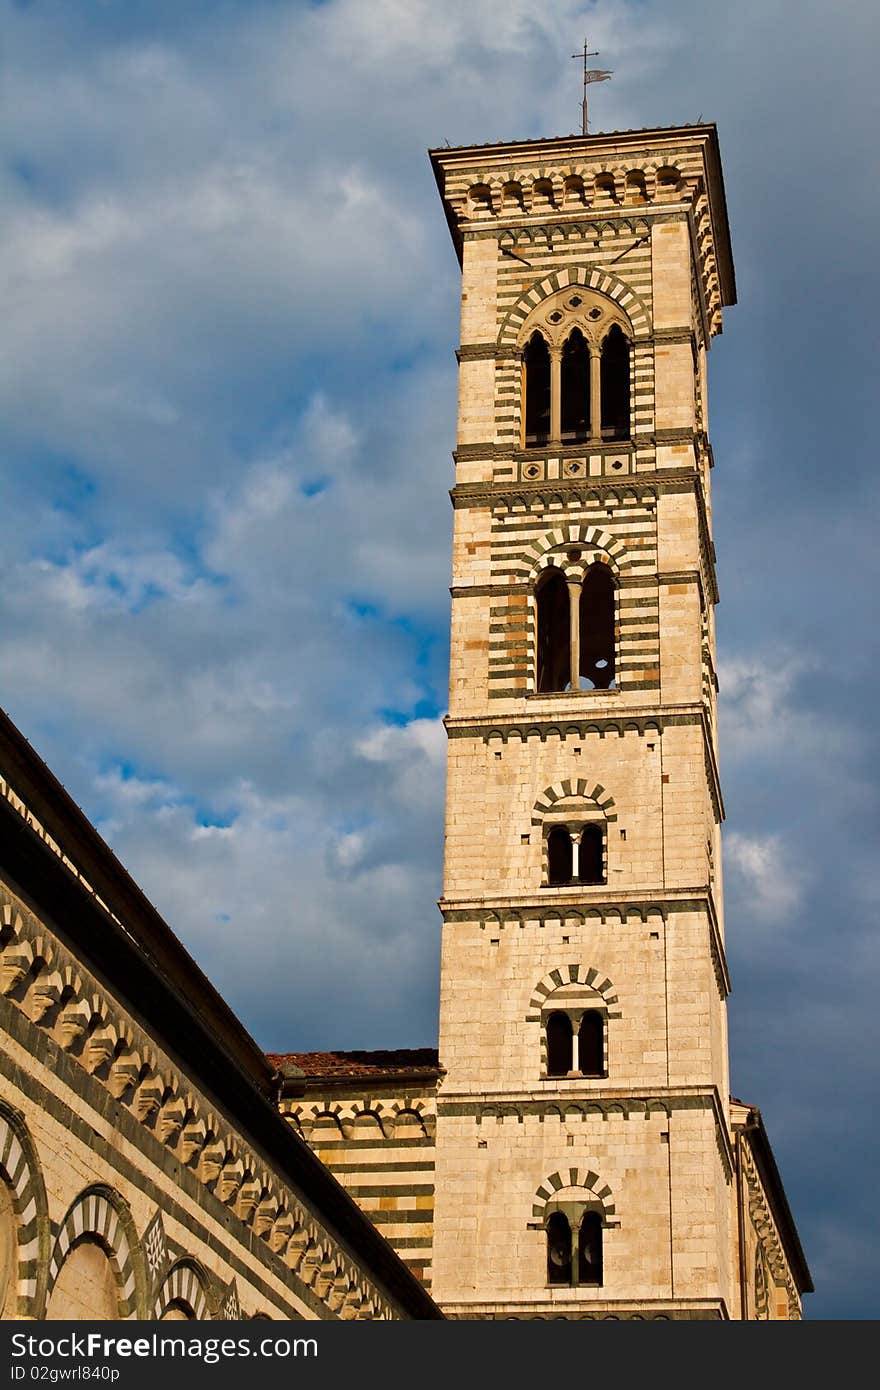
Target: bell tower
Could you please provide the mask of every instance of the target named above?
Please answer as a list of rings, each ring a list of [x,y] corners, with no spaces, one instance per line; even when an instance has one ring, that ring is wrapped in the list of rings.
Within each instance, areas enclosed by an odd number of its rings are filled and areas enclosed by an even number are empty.
[[[439,1055],[447,1072],[438,1097],[433,1295],[454,1317],[738,1317],[737,1158],[729,1095],[719,831],[723,813],[717,763],[714,607],[717,600],[711,515],[705,355],[735,288],[717,136],[713,124],[432,151],[431,157],[462,271],[459,413],[455,481],[449,741]]]

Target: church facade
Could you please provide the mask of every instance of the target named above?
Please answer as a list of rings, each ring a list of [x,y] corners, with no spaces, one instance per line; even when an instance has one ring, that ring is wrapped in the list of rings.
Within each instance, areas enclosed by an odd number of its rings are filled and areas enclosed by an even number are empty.
[[[445,854],[439,1051],[262,1054],[54,778],[7,720],[0,727],[2,841],[0,1263],[5,1316],[797,1319],[811,1280],[759,1111],[729,1095],[714,628],[717,593],[712,536],[706,357],[736,292],[716,129],[703,125],[432,151],[431,159],[462,273]]]

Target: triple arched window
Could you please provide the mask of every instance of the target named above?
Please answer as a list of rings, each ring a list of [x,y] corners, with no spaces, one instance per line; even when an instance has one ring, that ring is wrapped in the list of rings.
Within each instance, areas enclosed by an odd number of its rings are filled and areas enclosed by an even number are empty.
[[[590,688],[604,690],[614,686],[616,677],[615,628],[615,585],[610,566],[595,562],[583,575],[578,571],[571,573],[552,566],[544,570],[535,589],[536,621],[536,689],[540,693]]]
[[[602,1240],[602,1221],[600,1213],[593,1209],[578,1209],[571,1204],[566,1204],[566,1209],[557,1208],[548,1214],[545,1225],[547,1248],[547,1281],[549,1285],[601,1286],[603,1281]]]
[[[574,326],[562,344],[549,343],[543,332],[536,328],[523,349],[523,442],[526,448],[541,448],[551,444],[597,443],[629,440],[631,434],[630,413],[631,380],[630,343],[620,324],[612,323],[600,341]]]

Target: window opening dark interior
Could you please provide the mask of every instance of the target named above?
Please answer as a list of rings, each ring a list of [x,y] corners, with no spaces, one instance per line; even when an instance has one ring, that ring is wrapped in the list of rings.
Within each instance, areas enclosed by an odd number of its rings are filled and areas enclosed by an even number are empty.
[[[568,585],[559,570],[550,570],[537,589],[537,687],[539,692],[564,691],[570,682],[570,618]]]
[[[589,352],[586,340],[580,330],[574,329],[563,347],[561,367],[561,439],[565,443],[586,441],[589,435],[590,411],[590,373]]]
[[[600,376],[601,408],[601,425],[603,439],[628,439],[630,435],[630,351],[628,341],[618,325],[613,324],[602,344]]]
[[[546,1224],[547,1242],[547,1279],[549,1284],[570,1284],[572,1273],[572,1242],[571,1229],[567,1218],[562,1211],[554,1211],[549,1217]]]
[[[586,1211],[581,1222],[578,1239],[578,1284],[598,1286],[602,1284],[602,1225],[600,1215],[594,1211]]]
[[[578,876],[581,882],[587,884],[604,884],[604,838],[602,828],[598,823],[585,826],[579,841],[578,864]]]
[[[582,1075],[592,1077],[604,1076],[604,1037],[603,1016],[599,1011],[591,1010],[584,1013],[579,1026],[578,1035],[578,1069]]]
[[[551,391],[550,358],[548,346],[541,333],[534,332],[524,352],[525,374],[525,447],[540,447],[548,442],[550,434],[550,413]]]
[[[566,884],[572,882],[573,872],[573,848],[570,833],[565,827],[557,826],[550,830],[547,841],[548,871],[548,883],[552,885]]]
[[[547,1022],[546,1031],[547,1059],[547,1075],[552,1076],[564,1076],[570,1073],[572,1065],[572,1025],[569,1016],[563,1012],[558,1011],[551,1014]]]
[[[615,683],[614,625],[614,581],[608,566],[593,564],[587,572],[581,589],[579,622],[580,634],[580,674],[597,689],[608,689]]]

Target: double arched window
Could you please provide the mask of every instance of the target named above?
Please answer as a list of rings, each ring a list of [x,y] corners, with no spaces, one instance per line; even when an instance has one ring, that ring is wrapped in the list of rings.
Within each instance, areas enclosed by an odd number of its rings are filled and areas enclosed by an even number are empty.
[[[567,1009],[555,1009],[546,1018],[545,1031],[546,1053],[546,1073],[548,1077],[580,1076],[590,1078],[606,1076],[605,1055],[605,1021],[603,1012],[597,1009],[574,1011]]]
[[[608,564],[594,563],[581,578],[580,572],[566,573],[555,567],[545,569],[536,587],[535,596],[537,628],[536,637],[536,688],[540,694],[586,688],[604,690],[614,686],[616,677],[615,641],[615,582]],[[576,671],[576,680],[572,681],[572,671]]]
[[[619,323],[613,322],[601,338],[575,325],[562,343],[550,342],[541,329],[535,329],[523,348],[523,441],[525,448],[540,448],[556,443],[564,445],[624,441],[631,437],[630,410],[631,383],[630,342]]]
[[[591,822],[586,825],[572,829],[566,824],[553,825],[547,835],[547,886],[561,886],[572,883],[596,885],[605,883],[605,837],[602,823]]]
[[[571,1204],[566,1204],[566,1209],[557,1208],[548,1215],[545,1225],[547,1248],[547,1283],[553,1285],[586,1286],[600,1287],[603,1280],[602,1255],[602,1216],[594,1209],[579,1210]]]

